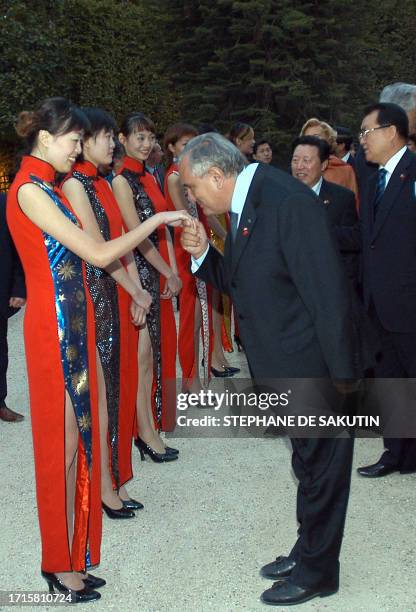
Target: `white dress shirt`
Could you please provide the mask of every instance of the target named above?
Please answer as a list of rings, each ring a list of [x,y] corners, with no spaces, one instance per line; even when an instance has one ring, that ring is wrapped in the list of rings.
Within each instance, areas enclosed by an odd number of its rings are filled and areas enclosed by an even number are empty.
[[[237,228],[240,221],[245,202],[247,198],[248,192],[259,164],[257,163],[252,163],[245,167],[241,173],[237,177],[232,197],[230,211],[234,213],[238,214],[238,219]],[[204,253],[197,259],[192,258],[191,270],[194,274],[203,262],[209,249],[209,245]]]
[[[386,163],[384,166],[380,164],[379,169],[384,168],[387,172],[386,176],[385,185],[387,187],[389,181],[396,167],[407,149],[407,146],[403,146],[400,150],[395,153]]]
[[[322,186],[323,179],[322,175],[319,180],[312,188],[312,189],[316,194],[318,196],[320,195],[320,191]]]

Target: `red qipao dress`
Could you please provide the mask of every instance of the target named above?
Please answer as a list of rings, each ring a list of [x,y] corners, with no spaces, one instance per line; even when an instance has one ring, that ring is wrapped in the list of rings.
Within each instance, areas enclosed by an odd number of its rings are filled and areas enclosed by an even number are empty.
[[[96,344],[104,375],[108,416],[108,438],[110,461],[110,472],[116,489],[132,478],[131,443],[135,419],[136,392],[137,386],[137,331],[130,318],[130,295],[104,270],[86,263],[87,284],[94,304],[95,320]],[[93,212],[104,240],[108,241],[120,237],[123,232],[123,221],[118,205],[108,182],[104,178],[99,176],[96,166],[88,161],[75,164],[70,175],[82,184],[87,195]]]
[[[208,387],[213,345],[212,312],[212,288],[191,273],[191,256],[181,247],[180,240],[182,228],[175,226],[174,243],[175,254],[179,275],[183,284],[180,296],[179,319],[178,350],[183,379],[190,381],[194,378],[199,369],[199,365],[196,361],[194,338],[195,316],[195,308],[196,300],[199,299],[201,308],[202,324],[201,330],[203,354],[204,374],[204,386]],[[175,207],[169,193],[168,182],[169,175],[179,174],[177,163],[172,163],[165,175],[164,191],[169,210],[175,211]],[[205,215],[197,205],[186,198],[189,214],[201,221],[208,233],[208,227]]]
[[[164,288],[165,280],[159,273],[143,256],[138,249],[134,249],[134,256],[143,288],[149,292],[152,298],[152,304],[147,319],[147,326],[153,350],[153,373],[152,400],[155,420],[157,427],[164,431],[172,431],[176,423],[176,346],[177,342],[175,322],[171,300],[161,299],[160,295]],[[136,210],[141,223],[156,213],[166,211],[167,207],[166,201],[154,178],[150,173],[146,172],[142,163],[126,155],[117,173],[125,177],[132,191]],[[166,235],[166,228],[162,225],[148,237],[158,250],[162,258],[169,264],[169,259]]]
[[[69,220],[79,225],[74,212],[62,192],[51,187],[55,177],[54,167],[36,157],[28,156],[23,158],[21,166],[9,191],[7,206],[8,223],[24,268],[27,290],[27,303],[24,324],[24,331],[35,464],[37,502],[42,544],[42,570],[49,572],[81,571],[100,561],[101,524],[102,518],[100,484],[100,457],[93,305],[85,284],[85,266],[81,259],[49,235],[41,231],[20,209],[17,198],[19,187],[26,183],[37,184]],[[71,398],[79,432],[73,545],[70,551],[68,540],[66,506],[65,455],[65,390]]]

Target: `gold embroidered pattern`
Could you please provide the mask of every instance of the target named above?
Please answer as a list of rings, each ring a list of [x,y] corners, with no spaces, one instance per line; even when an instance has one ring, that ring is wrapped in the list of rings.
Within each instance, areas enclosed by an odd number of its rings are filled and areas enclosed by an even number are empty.
[[[69,345],[66,350],[66,356],[69,362],[70,361],[74,361],[77,359],[78,355],[78,351],[75,345]]]
[[[72,331],[81,334],[84,328],[84,321],[82,317],[80,316],[74,316],[71,320],[71,327]]]
[[[67,280],[71,280],[75,277],[76,273],[74,266],[72,262],[68,260],[58,265],[57,270],[58,275],[61,279],[65,281]]]
[[[90,430],[91,428],[91,419],[89,414],[83,414],[82,416],[78,417],[78,423],[80,431],[85,432]]]
[[[89,387],[88,375],[88,371],[85,369],[80,372],[77,372],[72,375],[72,386],[75,392],[79,395],[88,391]]]

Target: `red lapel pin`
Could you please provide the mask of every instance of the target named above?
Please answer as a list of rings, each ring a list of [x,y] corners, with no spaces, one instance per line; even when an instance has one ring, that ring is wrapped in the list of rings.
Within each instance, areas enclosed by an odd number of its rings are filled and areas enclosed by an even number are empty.
[[[401,174],[400,177],[400,178],[403,182],[407,177],[407,175],[405,174]]]
[[[247,237],[249,235],[249,231],[247,227],[244,227],[242,231],[242,235],[245,237]]]
[[[322,202],[326,205],[329,205],[330,203],[331,202],[327,199]]]

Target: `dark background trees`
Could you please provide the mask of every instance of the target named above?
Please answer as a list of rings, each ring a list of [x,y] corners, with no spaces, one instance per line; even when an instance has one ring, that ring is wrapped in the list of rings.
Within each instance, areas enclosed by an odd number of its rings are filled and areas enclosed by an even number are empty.
[[[171,122],[181,118],[197,123],[208,122],[225,132],[236,119],[252,123],[258,133],[271,139],[282,156],[304,120],[315,115],[332,123],[358,128],[362,106],[376,98],[383,84],[397,80],[415,81],[416,49],[414,43],[416,8],[414,0],[357,0],[353,3],[336,0],[102,0],[4,0],[1,4],[0,103],[1,144],[14,144],[13,122],[19,110],[32,107],[42,98],[51,95],[65,95],[82,105],[99,105],[114,113],[118,120],[130,110],[141,110],[152,116],[161,132]]]

